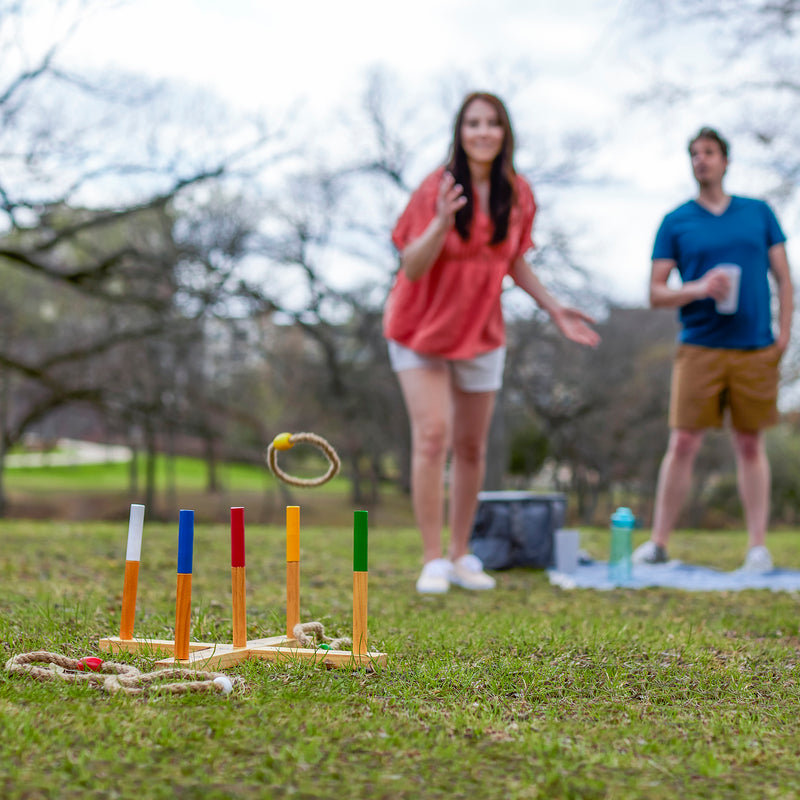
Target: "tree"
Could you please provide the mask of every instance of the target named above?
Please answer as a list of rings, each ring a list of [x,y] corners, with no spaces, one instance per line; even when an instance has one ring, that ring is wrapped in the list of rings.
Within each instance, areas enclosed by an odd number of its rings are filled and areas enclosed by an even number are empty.
[[[800,219],[800,199],[796,190],[800,182],[800,131],[795,123],[800,111],[800,5],[794,0],[630,0],[628,17],[639,21],[632,35],[643,38],[647,48],[646,58],[651,70],[648,85],[635,98],[638,106],[674,116],[677,111],[690,110],[724,132],[732,139],[732,160],[739,171],[741,184],[776,204],[788,235]],[[797,335],[783,360],[782,375],[784,386],[796,382],[800,376],[800,348]]]
[[[347,148],[344,155],[325,153],[318,158],[325,166],[315,165],[292,174],[279,191],[279,199],[266,205],[269,222],[261,236],[253,237],[249,251],[254,263],[261,265],[260,278],[243,282],[243,295],[251,300],[251,314],[270,312],[300,329],[309,343],[291,372],[296,391],[305,396],[289,409],[289,416],[308,414],[342,431],[342,451],[353,484],[354,502],[362,501],[362,482],[369,487],[367,499],[374,498],[387,462],[401,464],[401,480],[406,486],[409,444],[406,419],[396,382],[389,370],[381,329],[382,308],[398,262],[390,241],[390,230],[416,182],[421,163],[427,171],[444,157],[451,119],[434,98],[427,104],[388,89],[392,77],[379,73],[370,75],[360,110],[346,119],[349,137],[357,129],[359,148]],[[562,293],[580,297],[601,309],[603,299],[587,292],[588,280],[570,252],[568,237],[551,222],[541,233],[541,245],[534,256],[536,266]],[[563,185],[574,172],[576,148],[570,144],[558,158],[535,164],[538,185]],[[495,473],[503,474],[507,463],[505,442],[499,438],[491,453],[499,456]],[[436,132],[437,148],[432,155],[430,144],[413,133],[414,129]],[[350,266],[352,278],[342,279],[342,263]],[[314,408],[309,396],[323,399]],[[523,311],[509,312],[531,314],[529,302]]]
[[[229,113],[219,114],[219,103],[179,93],[168,86],[157,86],[123,75],[75,75],[59,64],[60,41],[42,52],[31,44],[26,27],[31,5],[3,1],[0,5],[0,60],[5,68],[0,83],[0,261],[7,287],[0,345],[0,475],[5,451],[29,428],[68,403],[89,402],[116,414],[118,419],[155,421],[153,402],[162,413],[171,402],[169,421],[187,418],[173,391],[179,371],[163,354],[174,344],[175,359],[187,355],[182,341],[197,343],[203,317],[217,307],[220,290],[210,291],[211,282],[194,283],[181,268],[188,258],[173,238],[172,225],[182,205],[212,184],[235,186],[237,180],[249,179],[280,158],[281,139],[259,122],[241,120]],[[150,352],[145,379],[132,385],[123,366],[133,367],[140,355]],[[158,375],[171,378],[173,386],[155,389],[146,403],[136,391]],[[36,310],[27,299],[34,286],[40,309]],[[15,290],[26,302],[11,302]],[[206,109],[207,116],[198,119],[197,108]],[[4,501],[0,484],[0,514]]]
[[[547,456],[557,483],[576,494],[579,516],[586,522],[593,522],[601,495],[606,494],[609,508],[614,502],[613,491],[624,487],[627,496],[649,497],[654,489],[657,470],[668,437],[666,424],[670,368],[675,332],[674,314],[667,312],[612,307],[607,318],[597,326],[603,340],[594,352],[565,341],[550,325],[538,319],[516,322],[510,331],[508,368],[503,404],[512,442],[534,430],[547,442]]]
[[[670,48],[668,59],[654,63],[651,87],[639,98],[668,107],[713,103],[713,114],[719,125],[730,125],[737,135],[736,150],[741,149],[749,163],[760,171],[758,179],[767,194],[779,201],[786,201],[794,197],[800,173],[799,134],[791,123],[800,107],[800,50],[797,45],[800,28],[800,6],[793,0],[747,0],[741,3],[734,0],[633,0],[631,6],[655,58],[661,58],[665,48],[679,36],[686,42],[696,43],[698,47]]]
[[[206,441],[211,489],[217,450],[231,435],[252,454],[274,419],[282,428],[307,429],[309,421],[340,432],[341,450],[353,482],[355,502],[376,497],[378,484],[391,462],[407,465],[407,426],[395,380],[389,371],[380,329],[382,306],[397,262],[388,233],[423,165],[429,170],[444,154],[450,109],[394,93],[390,104],[384,78],[372,77],[354,129],[352,119],[330,142],[351,141],[356,129],[360,146],[319,153],[309,149],[266,177],[264,166],[277,163],[287,152],[281,133],[218,113],[225,126],[216,129],[193,109],[215,104],[123,76],[73,76],[58,66],[58,46],[28,65],[22,63],[0,93],[0,140],[6,145],[0,190],[0,262],[19,275],[36,276],[73,298],[74,307],[95,303],[78,325],[59,327],[54,347],[29,351],[0,342],[0,364],[7,375],[46,387],[60,368],[71,392],[51,392],[52,409],[85,393],[128,437],[140,432],[152,457],[165,439],[185,433]],[[537,265],[562,279],[562,291],[582,293],[586,285],[568,252],[567,237],[552,224],[541,231]],[[550,162],[530,161],[540,186],[567,181],[577,151],[571,146]],[[436,153],[431,156],[431,139],[414,137],[411,111],[429,116],[422,128],[435,133]],[[238,391],[248,386],[271,404],[262,417]],[[20,418],[6,427],[21,436]],[[302,333],[302,347],[287,329]],[[146,125],[147,136],[129,137]],[[266,365],[266,379],[253,374]]]

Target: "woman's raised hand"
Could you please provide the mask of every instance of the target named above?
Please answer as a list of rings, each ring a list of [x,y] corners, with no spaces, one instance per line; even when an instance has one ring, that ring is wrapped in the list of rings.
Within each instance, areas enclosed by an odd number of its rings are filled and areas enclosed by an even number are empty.
[[[463,187],[456,183],[454,176],[446,170],[441,181],[437,198],[437,216],[441,222],[448,230],[454,226],[455,222],[455,216],[458,210],[466,204],[467,199],[463,192]]]
[[[423,233],[405,247],[401,255],[401,267],[409,280],[414,281],[423,276],[433,265],[442,252],[445,242],[450,231],[454,226],[456,213],[467,201],[463,193],[463,187],[457,184],[452,174],[445,172],[440,183],[436,200],[436,214]]]

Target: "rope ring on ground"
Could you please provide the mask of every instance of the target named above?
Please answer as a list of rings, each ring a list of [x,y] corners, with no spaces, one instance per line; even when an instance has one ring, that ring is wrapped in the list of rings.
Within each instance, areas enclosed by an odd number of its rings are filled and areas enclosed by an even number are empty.
[[[267,456],[267,463],[273,473],[285,483],[299,487],[315,487],[324,484],[336,475],[340,468],[340,459],[334,448],[323,438],[316,434],[308,432],[294,433],[280,433],[268,447]],[[291,449],[294,445],[301,442],[305,442],[316,446],[325,456],[329,463],[329,468],[324,475],[314,478],[306,479],[293,476],[286,473],[278,466],[277,459],[278,451]]]
[[[321,649],[340,650],[348,649],[352,647],[352,639],[348,637],[333,638],[325,635],[323,625],[318,621],[311,621],[313,622],[297,623],[293,629],[293,634],[295,639],[301,647],[307,648],[320,647]]]
[[[70,682],[86,682],[109,693],[119,692],[135,696],[153,693],[183,694],[193,692],[230,693],[234,685],[243,685],[242,679],[237,677],[230,678],[222,673],[195,670],[184,668],[171,668],[142,674],[135,666],[96,659],[97,666],[88,666],[89,659],[80,660],[47,651],[36,651],[11,657],[4,666],[9,673],[26,674],[41,681],[62,680]],[[170,683],[160,682],[165,678],[174,680]],[[51,666],[38,666],[44,663]]]

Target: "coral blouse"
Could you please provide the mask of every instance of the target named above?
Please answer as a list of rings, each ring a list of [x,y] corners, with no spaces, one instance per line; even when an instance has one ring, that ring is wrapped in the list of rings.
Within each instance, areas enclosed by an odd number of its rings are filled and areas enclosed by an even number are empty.
[[[442,251],[426,274],[412,282],[399,270],[388,298],[384,314],[384,336],[419,353],[453,359],[468,359],[505,345],[505,331],[501,303],[502,283],[516,259],[533,246],[531,232],[536,206],[530,185],[518,174],[515,202],[510,214],[507,239],[495,245],[489,244],[494,230],[491,220],[475,203],[469,239],[464,243],[455,229],[448,232]],[[438,191],[444,172],[443,166],[427,177],[413,195],[394,228],[392,240],[399,252],[422,234],[435,216]]]

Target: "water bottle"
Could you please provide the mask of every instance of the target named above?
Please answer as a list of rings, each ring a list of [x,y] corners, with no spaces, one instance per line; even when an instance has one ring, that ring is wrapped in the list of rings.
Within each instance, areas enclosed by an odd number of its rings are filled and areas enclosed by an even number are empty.
[[[609,563],[609,580],[615,585],[623,585],[629,583],[632,577],[632,530],[635,524],[635,516],[629,508],[619,507],[611,517],[611,541]]]

